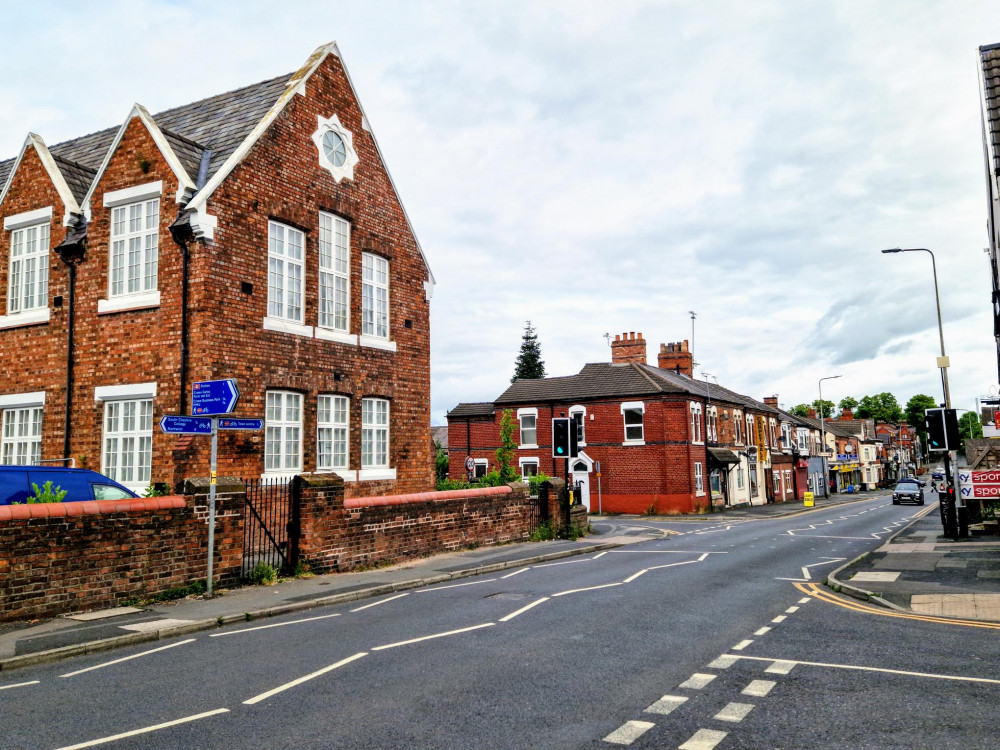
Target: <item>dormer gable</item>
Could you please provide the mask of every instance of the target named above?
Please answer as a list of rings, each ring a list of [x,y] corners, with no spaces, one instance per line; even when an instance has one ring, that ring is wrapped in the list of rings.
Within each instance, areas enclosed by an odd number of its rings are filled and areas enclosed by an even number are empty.
[[[29,149],[34,149],[36,154],[58,195],[63,205],[64,213],[62,219],[63,226],[68,226],[74,221],[72,217],[81,213],[80,205],[63,171],[64,167],[70,172],[69,168],[52,155],[41,137],[33,133],[29,133],[11,169],[0,193],[0,208],[6,198]],[[73,179],[75,175],[71,173],[69,178]]]
[[[142,105],[135,104],[128,116],[118,130],[81,204],[84,212],[89,220],[91,213],[91,199],[133,120],[138,119],[146,129],[177,181],[177,188],[174,196],[176,204],[186,203],[196,191],[196,184],[185,165],[185,160],[190,167],[192,156],[200,147],[195,143],[176,134],[165,132]],[[178,149],[187,157],[183,160],[178,154]]]

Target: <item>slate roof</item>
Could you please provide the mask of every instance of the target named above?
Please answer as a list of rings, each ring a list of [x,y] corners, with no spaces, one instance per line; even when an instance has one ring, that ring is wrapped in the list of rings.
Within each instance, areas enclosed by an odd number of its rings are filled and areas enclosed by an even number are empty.
[[[458,418],[492,416],[495,410],[493,402],[474,402],[472,403],[460,403],[449,412],[445,416]]]
[[[993,160],[993,172],[994,176],[1000,176],[1000,44],[979,47],[983,79],[984,114],[986,122],[986,136],[990,146],[990,150]]]
[[[208,177],[215,173],[271,108],[285,90],[293,74],[283,75],[152,115],[192,180],[197,179],[202,154],[205,149],[211,150]],[[50,146],[49,150],[62,171],[75,197],[82,200],[121,126],[116,126]],[[17,157],[0,162],[0,186],[5,184]]]

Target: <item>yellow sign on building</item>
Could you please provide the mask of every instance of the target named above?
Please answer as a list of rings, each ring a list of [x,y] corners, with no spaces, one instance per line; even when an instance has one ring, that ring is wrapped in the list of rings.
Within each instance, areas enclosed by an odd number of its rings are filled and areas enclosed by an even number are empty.
[[[768,460],[767,439],[766,418],[758,416],[756,420],[757,429],[756,442],[758,450],[758,460],[763,462]]]

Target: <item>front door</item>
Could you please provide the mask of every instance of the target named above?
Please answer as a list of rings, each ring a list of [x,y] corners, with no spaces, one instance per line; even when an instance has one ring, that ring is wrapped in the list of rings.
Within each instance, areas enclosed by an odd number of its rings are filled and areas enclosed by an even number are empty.
[[[580,488],[581,502],[587,507],[588,513],[591,509],[590,504],[589,476],[587,463],[582,461],[575,461],[572,467],[572,480],[574,484],[578,484]]]

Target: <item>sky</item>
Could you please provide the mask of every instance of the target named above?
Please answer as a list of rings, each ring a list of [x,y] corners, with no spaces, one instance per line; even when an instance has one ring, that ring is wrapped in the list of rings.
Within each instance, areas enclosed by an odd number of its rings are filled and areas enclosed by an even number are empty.
[[[991,307],[977,49],[1000,41],[1000,2],[678,1],[316,2],[15,2],[0,0],[0,160],[16,156],[29,130],[52,144],[121,123],[136,101],[153,113],[294,70],[321,44],[336,40],[437,282],[431,304],[432,424],[460,402],[491,401],[508,387],[527,320],[536,331],[548,376],[574,375],[585,363],[611,360],[606,334],[643,333],[652,365],[661,343],[693,339],[695,375],[759,399],[775,394],[786,408],[818,398],[819,377],[827,400],[892,391],[903,405],[916,392],[941,398],[938,331],[930,256],[925,253],[882,255],[882,247],[929,248],[935,252],[953,406],[974,409],[976,398],[999,390]]]

